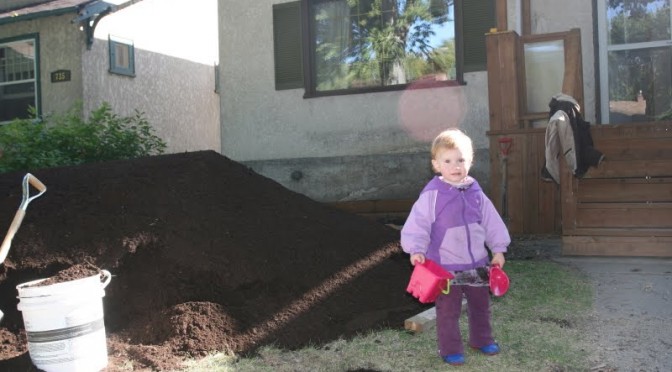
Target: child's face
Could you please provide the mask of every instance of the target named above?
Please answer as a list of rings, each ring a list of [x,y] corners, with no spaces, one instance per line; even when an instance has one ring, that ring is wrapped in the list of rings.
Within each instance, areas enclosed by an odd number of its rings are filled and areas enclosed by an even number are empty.
[[[444,180],[453,183],[459,183],[468,175],[468,166],[460,150],[458,149],[439,149],[434,159],[432,159],[432,164],[436,172],[440,173]]]

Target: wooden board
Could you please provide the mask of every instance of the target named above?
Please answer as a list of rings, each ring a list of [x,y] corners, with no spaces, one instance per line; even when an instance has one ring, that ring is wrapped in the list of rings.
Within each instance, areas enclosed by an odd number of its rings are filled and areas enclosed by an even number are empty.
[[[580,203],[631,203],[636,202],[643,203],[666,202],[672,201],[672,178],[665,177],[649,178],[639,177],[641,178],[625,178],[616,180],[612,179],[586,179],[581,181],[581,186],[578,190],[577,201]]]
[[[634,228],[670,228],[672,225],[672,203],[582,203],[577,206],[575,218],[575,224],[576,228],[589,227]]]
[[[648,137],[642,138],[628,138],[624,142],[624,138],[602,139],[596,138],[596,148],[604,154],[606,160],[615,160],[619,161],[628,160],[642,160],[665,159],[672,159],[672,148],[670,148],[670,137],[662,137],[652,138]]]
[[[508,30],[507,9],[507,0],[496,0],[495,4],[496,8],[496,23],[497,29],[501,31]]]
[[[580,30],[575,28],[566,33],[564,45],[565,49],[565,68],[563,81],[562,92],[571,96],[584,108],[583,85],[582,56],[581,39]]]
[[[435,307],[431,307],[423,312],[405,320],[404,325],[405,329],[414,333],[420,333],[434,328],[436,324],[436,314]]]
[[[668,228],[654,228],[650,227],[636,228],[601,227],[592,228],[585,227],[580,228],[574,228],[572,234],[566,234],[566,236],[599,237],[597,236],[624,237],[672,237],[672,229]]]
[[[642,177],[640,178],[652,177],[660,177],[672,174],[672,159],[655,159],[633,160],[623,160],[611,158],[602,162],[598,168],[590,168],[584,177],[585,179],[596,178]]]
[[[613,256],[634,256],[657,257],[668,257],[672,256],[672,237],[644,237],[622,236],[563,236],[563,241],[562,254],[567,255]]]
[[[523,93],[521,89],[523,80],[520,76],[519,65],[521,59],[519,37],[514,31],[505,31],[486,34],[486,45],[488,76],[488,92],[491,130],[516,129],[520,127],[519,118],[521,101],[518,97]]]
[[[561,228],[560,190],[557,184],[543,181],[540,174],[545,162],[545,129],[526,129],[513,132],[490,132],[490,164],[491,174],[489,196],[500,213],[502,212],[501,197],[503,179],[498,139],[502,137],[511,137],[513,142],[507,162],[508,181],[507,192],[509,221],[508,225],[509,231],[513,234],[560,234]]]

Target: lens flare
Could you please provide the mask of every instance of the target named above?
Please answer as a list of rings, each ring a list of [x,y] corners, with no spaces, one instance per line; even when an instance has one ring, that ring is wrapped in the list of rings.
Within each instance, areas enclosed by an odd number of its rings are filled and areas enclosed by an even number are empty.
[[[430,89],[424,89],[427,83],[420,82],[411,84],[400,96],[398,110],[401,126],[413,139],[424,142],[429,142],[440,132],[448,128],[461,126],[466,110],[466,103],[463,93],[463,88],[459,86],[453,86]]]

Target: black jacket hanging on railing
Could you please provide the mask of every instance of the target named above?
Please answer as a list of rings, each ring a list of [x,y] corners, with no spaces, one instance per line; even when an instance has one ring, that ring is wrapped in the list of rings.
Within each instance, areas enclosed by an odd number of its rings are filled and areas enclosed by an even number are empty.
[[[585,121],[581,114],[579,105],[573,97],[563,94],[554,95],[549,104],[549,119],[545,135],[545,165],[542,169],[541,176],[543,180],[560,182],[559,158],[563,155],[568,166],[575,177],[583,177],[590,166],[597,167],[604,158],[604,155],[593,147],[593,141],[590,129],[590,123]]]

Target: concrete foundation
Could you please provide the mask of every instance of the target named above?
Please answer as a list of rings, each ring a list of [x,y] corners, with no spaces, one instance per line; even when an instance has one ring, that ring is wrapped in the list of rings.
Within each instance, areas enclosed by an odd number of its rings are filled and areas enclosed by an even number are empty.
[[[260,174],[276,181],[291,190],[305,195],[317,201],[328,202],[366,200],[415,199],[426,183],[433,175],[430,164],[430,152],[417,153],[389,154],[378,155],[283,159],[247,161],[241,162]],[[469,173],[478,180],[484,190],[489,194],[489,161],[487,149],[476,150],[475,158],[476,162]]]

